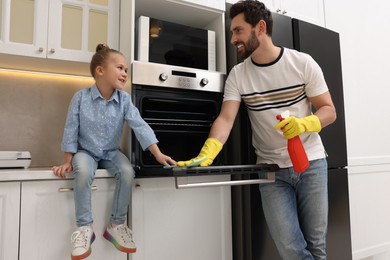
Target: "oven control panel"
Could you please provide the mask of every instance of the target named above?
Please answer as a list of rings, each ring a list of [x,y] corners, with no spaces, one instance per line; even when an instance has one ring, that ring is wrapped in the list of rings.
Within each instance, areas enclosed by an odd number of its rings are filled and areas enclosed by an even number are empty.
[[[223,92],[223,90],[225,75],[219,72],[196,69],[169,65],[145,62],[134,61],[132,65],[132,84],[137,84],[151,86],[156,86],[177,88],[206,91],[219,92]]]

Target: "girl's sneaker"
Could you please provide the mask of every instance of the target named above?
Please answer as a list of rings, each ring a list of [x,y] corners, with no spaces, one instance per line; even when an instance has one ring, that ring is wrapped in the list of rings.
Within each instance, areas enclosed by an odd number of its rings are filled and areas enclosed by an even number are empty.
[[[72,235],[71,238],[72,248],[71,259],[74,260],[79,260],[83,259],[87,257],[91,254],[91,245],[95,239],[95,235],[91,226],[81,226],[83,227],[79,227]]]
[[[136,247],[132,237],[132,231],[124,224],[123,224],[113,227],[110,225],[108,226],[103,235],[104,237],[105,238],[109,241],[120,251],[128,253],[135,253],[136,251]]]

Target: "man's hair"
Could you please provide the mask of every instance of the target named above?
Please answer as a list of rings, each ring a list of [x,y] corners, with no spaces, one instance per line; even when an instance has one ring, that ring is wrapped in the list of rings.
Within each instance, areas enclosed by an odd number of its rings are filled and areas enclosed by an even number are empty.
[[[231,6],[229,14],[231,20],[237,15],[244,12],[245,21],[250,24],[254,27],[257,25],[260,20],[264,20],[266,24],[266,34],[272,37],[272,33],[273,21],[272,16],[270,10],[265,7],[264,3],[260,2],[256,0],[242,0]]]

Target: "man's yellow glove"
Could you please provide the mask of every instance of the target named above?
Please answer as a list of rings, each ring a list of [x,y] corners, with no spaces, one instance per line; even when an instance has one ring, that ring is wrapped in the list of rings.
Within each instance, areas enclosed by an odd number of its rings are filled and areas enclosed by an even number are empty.
[[[177,166],[181,167],[188,166],[186,167],[200,166],[208,166],[212,164],[214,159],[218,155],[221,150],[223,146],[223,144],[215,138],[208,138],[205,142],[198,156],[190,160],[186,161],[179,161],[177,162]]]
[[[276,125],[275,125],[274,129],[276,130],[281,129],[283,132],[283,134],[286,139],[290,139],[301,134],[305,132],[320,132],[321,128],[321,124],[319,118],[315,115],[311,115],[306,117],[301,118],[297,118],[293,116],[288,117],[283,120]]]

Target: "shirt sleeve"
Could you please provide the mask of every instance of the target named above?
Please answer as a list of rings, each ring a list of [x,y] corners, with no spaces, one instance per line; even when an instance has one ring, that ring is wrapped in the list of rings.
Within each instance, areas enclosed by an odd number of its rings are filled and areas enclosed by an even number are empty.
[[[234,67],[229,74],[227,79],[225,83],[224,93],[224,97],[223,101],[225,101],[230,100],[241,101],[241,96],[239,92],[237,80],[236,74],[237,76],[237,67]]]
[[[134,133],[143,150],[145,151],[150,145],[158,143],[158,141],[153,130],[144,120],[141,116],[138,109],[134,106],[130,99],[128,101],[128,108],[125,115],[125,120]]]
[[[307,81],[305,88],[306,95],[309,97],[314,97],[322,94],[328,91],[328,87],[325,80],[322,70],[318,64],[312,57],[308,55],[307,63],[306,64],[305,69],[306,83]]]
[[[63,139],[61,146],[62,151],[65,152],[76,153],[78,148],[78,140],[79,128],[80,124],[79,117],[81,97],[81,92],[77,92],[73,97],[70,103],[68,110],[67,117],[64,130]]]

